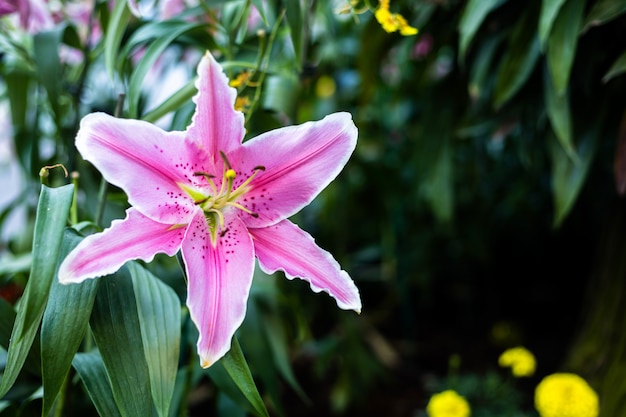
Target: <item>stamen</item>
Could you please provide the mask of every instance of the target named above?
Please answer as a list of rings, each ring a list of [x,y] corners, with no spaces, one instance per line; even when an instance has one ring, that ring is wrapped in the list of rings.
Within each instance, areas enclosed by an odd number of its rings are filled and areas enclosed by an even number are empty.
[[[229,228],[225,228],[225,230],[224,228],[220,234],[220,237],[224,237],[225,235],[229,230]]]
[[[229,169],[232,169],[232,167],[226,156],[224,152],[220,150],[219,152],[222,159]]]
[[[195,176],[201,176],[205,178],[211,187],[214,194],[214,195],[217,194],[217,189],[215,184],[213,180],[216,177],[213,175],[205,172],[201,172],[199,171],[192,174]]]
[[[253,212],[247,208],[240,204],[235,202],[227,202],[226,205],[234,207],[239,209],[251,215],[256,218],[258,218],[258,214]]]
[[[259,165],[253,168],[254,171],[261,170],[259,171],[264,171],[266,170],[265,166]]]

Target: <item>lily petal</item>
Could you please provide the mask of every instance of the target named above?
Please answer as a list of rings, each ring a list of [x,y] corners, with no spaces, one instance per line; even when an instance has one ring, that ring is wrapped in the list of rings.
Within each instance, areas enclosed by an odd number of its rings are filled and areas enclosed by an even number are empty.
[[[154,125],[142,121],[115,118],[103,113],[94,113],[83,117],[76,141],[76,145],[84,159],[90,161],[103,175],[109,182],[121,188],[126,192],[130,203],[145,215],[156,221],[172,224],[188,224],[195,214],[196,207],[192,199],[180,188],[179,184],[184,184],[191,187],[198,186],[200,179],[194,176],[194,171],[209,171],[207,155],[194,142],[184,139],[184,132],[166,132]]]
[[[249,176],[256,167],[262,167],[250,184],[252,189],[238,202],[256,214],[241,214],[248,227],[264,227],[278,222],[294,214],[309,203],[336,177],[347,162],[355,148],[357,140],[357,129],[353,122],[349,113],[336,113],[326,117],[320,121],[277,129],[261,135],[246,142],[237,150],[229,155],[234,169]],[[237,178],[241,183],[245,178]]]
[[[197,106],[191,124],[187,130],[189,137],[206,148],[208,154],[213,156],[215,164],[220,158],[220,151],[227,153],[231,150],[241,145],[245,133],[243,113],[236,111],[234,107],[237,94],[235,89],[229,86],[229,81],[221,67],[208,51],[202,59],[198,66],[198,78],[196,82],[198,93],[193,99]]]
[[[254,264],[254,250],[251,238],[241,220],[236,216],[227,216],[223,231],[217,236],[215,247],[212,243],[204,214],[200,212],[190,224],[182,245],[182,251],[188,278],[188,295],[187,302],[191,318],[196,325],[200,334],[197,346],[202,368],[209,367],[224,355],[230,348],[232,337],[243,321],[252,280]]]
[[[140,259],[150,263],[156,253],[164,253],[170,256],[174,255],[180,248],[185,232],[185,226],[158,223],[141,214],[138,210],[129,207],[125,220],[114,220],[109,227],[102,232],[88,236],[67,256],[60,266],[58,274],[59,281],[64,284],[79,283],[88,278],[94,278],[110,274],[116,271],[128,260]]]
[[[361,310],[361,302],[358,290],[351,278],[340,266],[330,253],[317,246],[312,236],[288,220],[284,220],[276,224],[265,228],[248,229],[254,241],[256,255],[262,270],[270,274],[282,269],[289,280],[298,277],[310,283],[311,289],[315,292],[325,291],[335,299],[339,307],[346,310],[353,309],[359,314]]]

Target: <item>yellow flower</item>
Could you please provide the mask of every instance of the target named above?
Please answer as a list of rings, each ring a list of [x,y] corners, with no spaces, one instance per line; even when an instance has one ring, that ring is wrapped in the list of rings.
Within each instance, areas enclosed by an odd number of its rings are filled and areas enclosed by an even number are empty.
[[[515,377],[521,377],[530,376],[534,374],[536,366],[536,361],[534,355],[529,351],[523,347],[517,347],[508,349],[500,355],[498,362],[501,367],[511,367],[512,373]]]
[[[541,417],[597,417],[599,412],[599,401],[596,392],[589,386],[585,380],[577,375],[569,373],[555,373],[544,378],[535,389],[535,406]]]
[[[242,96],[244,97],[237,97],[234,106],[235,110],[240,111],[245,113],[248,109],[250,107],[251,103],[248,97],[246,96]]]
[[[470,407],[467,401],[453,390],[446,390],[431,397],[427,406],[426,411],[429,417],[470,417]]]
[[[417,29],[409,25],[405,18],[399,14],[389,12],[389,0],[380,0],[379,7],[375,12],[375,17],[386,32],[391,33],[399,30],[402,35],[407,36],[414,35],[418,33]]]

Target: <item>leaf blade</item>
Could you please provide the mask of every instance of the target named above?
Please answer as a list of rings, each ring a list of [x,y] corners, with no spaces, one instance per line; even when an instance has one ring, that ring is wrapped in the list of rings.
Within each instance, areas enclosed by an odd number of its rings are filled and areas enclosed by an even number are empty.
[[[48,415],[62,384],[68,373],[74,356],[78,349],[87,329],[96,293],[98,280],[87,280],[82,283],[66,285],[61,284],[55,279],[52,283],[46,309],[43,318],[40,338],[41,342],[42,375],[44,391],[42,415]],[[61,247],[61,260],[83,239],[70,230],[66,229]]]
[[[139,317],[139,323],[142,336],[143,348],[149,372],[152,394],[159,416],[164,417],[168,416],[176,379],[181,337],[181,325],[180,302],[175,292],[139,264],[132,262],[127,265],[131,276]]]
[[[13,385],[27,357],[34,340],[42,318],[47,301],[51,283],[54,276],[59,253],[62,234],[68,215],[73,193],[73,185],[68,185],[56,188],[49,188],[42,185],[37,211],[33,243],[33,258],[30,275],[17,314],[8,350],[7,365],[0,386],[0,397],[4,396]]]
[[[135,298],[131,280],[126,269],[124,267],[114,275],[101,279],[90,322],[93,334],[111,382],[114,399],[123,417],[146,416],[151,415],[152,409],[151,390],[149,380],[149,373],[143,350],[143,346]]]
[[[98,352],[91,352],[89,353],[79,353],[73,358],[72,365],[76,370],[86,388],[87,392],[100,416],[115,417],[121,417],[113,396],[113,392],[109,380],[102,358]]]

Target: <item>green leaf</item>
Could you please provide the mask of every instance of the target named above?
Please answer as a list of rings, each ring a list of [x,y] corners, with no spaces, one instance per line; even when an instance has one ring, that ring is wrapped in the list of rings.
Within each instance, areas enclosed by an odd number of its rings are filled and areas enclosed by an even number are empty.
[[[555,19],[560,9],[566,0],[543,0],[541,10],[539,21],[539,29],[538,27],[540,46],[542,51],[545,50],[545,45],[553,25]]]
[[[624,52],[612,65],[607,73],[603,76],[602,81],[605,83],[617,76],[626,72],[626,52]]]
[[[73,359],[72,364],[83,382],[90,397],[99,415],[105,417],[122,417],[115,402],[108,376],[102,358],[98,352],[91,352],[89,353],[78,353]]]
[[[536,32],[535,26],[533,21],[536,16],[533,8],[529,7],[526,12],[519,21],[512,33],[507,48],[500,65],[497,76],[494,95],[494,104],[496,108],[500,107],[515,95],[528,79],[533,71],[540,54],[538,40],[535,34]]]
[[[584,32],[593,27],[602,25],[626,12],[626,3],[622,0],[600,0],[595,2],[592,8],[586,17],[585,20],[582,31]]]
[[[47,416],[62,385],[71,367],[72,359],[77,351],[86,332],[96,293],[98,280],[87,280],[79,284],[62,285],[55,279],[52,284],[47,306],[43,318],[41,332],[41,351],[43,386],[44,390],[42,415]],[[61,247],[61,255],[60,259],[64,259],[71,250],[83,239],[70,229],[66,229]]]
[[[251,2],[258,11],[261,18],[265,26],[269,26],[269,24],[266,13],[265,12],[265,2],[262,0],[251,0]]]
[[[231,349],[224,357],[208,369],[207,372],[214,382],[235,401],[241,406],[253,413],[259,417],[269,417],[269,414],[259,393],[236,337],[233,337]]]
[[[5,79],[5,85],[11,109],[11,119],[14,129],[21,130],[27,123],[27,116],[28,100],[32,96],[28,94],[29,86],[31,79],[27,74],[19,71],[9,71],[2,74]]]
[[[110,378],[114,399],[123,417],[148,416],[152,415],[152,402],[149,372],[144,353],[142,337],[133,286],[127,270],[123,268],[115,274],[101,279],[90,323],[95,340]]]
[[[567,94],[559,95],[554,88],[551,76],[546,72],[544,75],[544,94],[546,111],[551,124],[557,138],[566,153],[572,158],[576,158],[573,139],[571,113]]]
[[[298,70],[302,68],[303,61],[304,39],[303,32],[308,29],[304,25],[304,11],[302,8],[300,0],[283,0],[286,13],[286,18],[290,31],[291,38]]]
[[[459,25],[459,30],[460,34],[459,39],[459,56],[462,63],[464,59],[468,48],[479,28],[488,14],[497,7],[507,0],[469,0],[463,11],[463,13]]]
[[[294,74],[282,74],[280,75],[273,75],[266,78],[264,85],[262,101],[262,108],[285,114],[291,118],[296,107],[296,103],[299,93],[299,83]]]
[[[555,21],[547,43],[547,60],[550,71],[557,94],[561,95],[565,93],[568,85],[571,70],[577,46],[584,8],[585,0],[568,0],[561,9]]]
[[[555,210],[553,226],[558,227],[566,217],[571,210],[578,196],[586,178],[596,150],[596,136],[591,134],[586,134],[579,142],[578,152],[575,159],[571,158],[556,141],[552,140],[549,145],[550,154],[552,162],[552,184],[553,198]]]
[[[204,26],[203,23],[173,22],[163,22],[161,35],[151,42],[131,75],[129,82],[128,99],[129,115],[132,119],[138,117],[138,107],[141,94],[141,90],[143,82],[149,70],[153,67],[155,62],[167,47],[177,38],[183,34],[190,31]]]
[[[195,85],[195,80],[190,80],[190,81],[155,108],[144,115],[141,119],[153,123],[155,122],[168,113],[177,110],[183,105],[189,102],[196,93],[197,89]]]
[[[7,365],[0,386],[0,397],[4,396],[13,385],[27,357],[43,316],[59,255],[63,230],[66,223],[73,194],[73,185],[68,185],[56,188],[49,188],[42,185],[36,216],[32,251],[33,257],[29,279],[19,306],[8,350]]]
[[[177,372],[181,338],[181,326],[180,301],[175,292],[139,264],[132,262],[128,266],[132,280],[138,312],[144,352],[150,377],[150,384],[157,411],[160,417],[168,417]]]
[[[61,67],[59,50],[65,26],[61,25],[52,30],[38,33],[34,35],[34,56],[36,72],[39,80],[47,92],[48,100],[57,120],[61,117],[59,102],[59,97],[61,89]]]
[[[494,79],[493,74],[492,63],[500,45],[501,45],[504,38],[501,36],[493,36],[485,40],[477,50],[470,64],[468,89],[469,93],[473,100],[480,100],[488,95]]]
[[[118,53],[121,41],[126,29],[128,23],[131,17],[131,13],[126,0],[120,0],[115,2],[115,5],[112,14],[105,30],[104,47],[104,60],[106,69],[110,79],[114,80],[114,73],[116,65],[116,61],[119,55]]]

